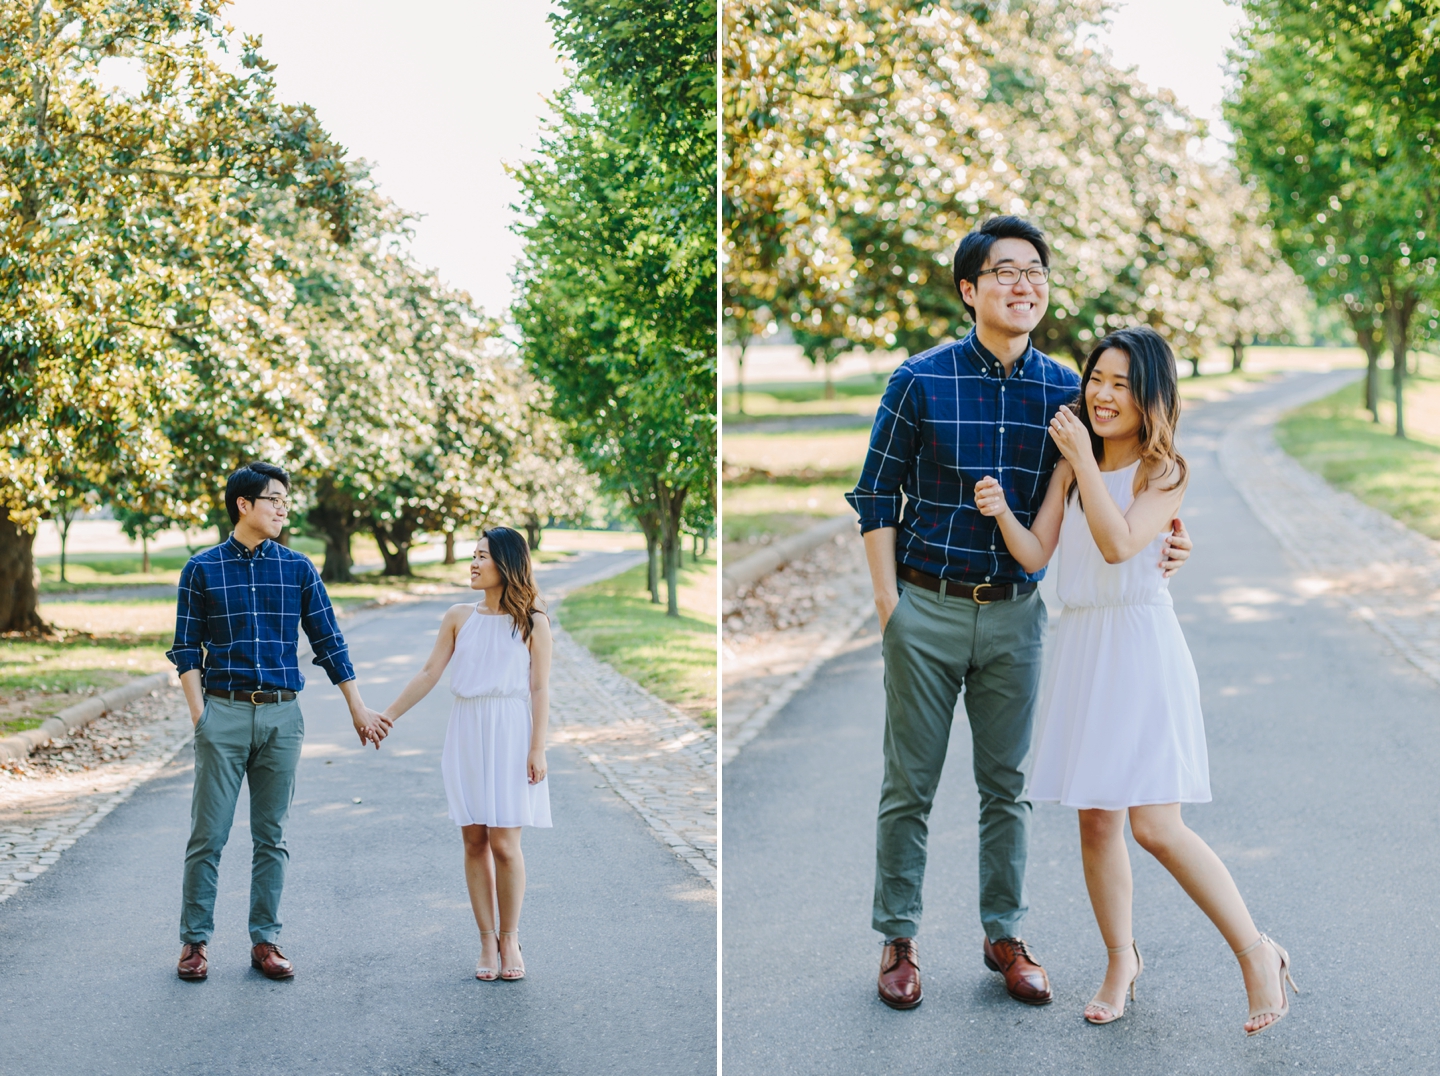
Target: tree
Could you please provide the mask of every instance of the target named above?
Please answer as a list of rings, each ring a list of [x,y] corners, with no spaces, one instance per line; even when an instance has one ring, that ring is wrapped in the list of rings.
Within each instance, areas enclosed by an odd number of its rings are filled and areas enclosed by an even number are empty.
[[[1342,303],[1368,359],[1367,402],[1378,421],[1377,358],[1386,339],[1391,347],[1397,437],[1405,437],[1403,387],[1408,349],[1429,320],[1416,314],[1437,294],[1437,260],[1440,256],[1440,207],[1435,194],[1437,85],[1440,81],[1440,55],[1432,32],[1440,7],[1432,0],[1398,0],[1383,4],[1361,4],[1339,0],[1245,0],[1246,22],[1234,54],[1238,77],[1225,114],[1235,131],[1237,160],[1270,193],[1269,211],[1283,254],[1322,302]]]
[[[1191,145],[1205,130],[1164,92],[1153,92],[1084,44],[1083,30],[1103,16],[1101,3],[1056,0],[1002,6],[959,2],[824,0],[780,6],[756,0],[727,7],[725,235],[728,319],[764,304],[820,362],[848,347],[923,349],[960,333],[967,319],[951,280],[950,259],[960,238],[986,217],[1002,213],[1026,214],[1046,231],[1055,254],[1049,314],[1034,336],[1041,348],[1079,360],[1107,329],[1142,322],[1156,328],[1198,366],[1224,316],[1213,282],[1228,257],[1227,276],[1247,275],[1252,287],[1274,266],[1262,257],[1228,258],[1234,234],[1215,206],[1249,194],[1193,155]]]
[[[115,506],[114,512],[124,534],[133,541],[137,540],[142,543],[142,572],[147,575],[151,572],[149,549],[149,541],[172,526],[174,522],[162,513],[149,513],[141,509],[119,506]]]
[[[307,109],[280,105],[257,38],[236,43],[220,20],[221,0],[169,0],[119,5],[93,0],[58,0],[52,3],[0,6],[0,292],[7,313],[0,335],[0,425],[6,450],[0,457],[0,630],[42,631],[33,584],[32,527],[60,493],[52,477],[65,470],[127,472],[165,485],[177,462],[163,427],[178,401],[204,391],[189,367],[188,354],[212,334],[232,337],[248,330],[247,312],[263,310],[268,299],[264,244],[254,244],[253,207],[278,189],[292,191],[298,211],[318,217],[340,239],[347,234],[350,196],[342,155]],[[106,61],[130,62],[145,74],[146,89],[136,97],[108,85]],[[237,71],[222,58],[238,44]]]
[[[568,0],[554,17],[559,43],[578,62],[575,80],[554,102],[555,115],[537,158],[517,171],[523,190],[525,252],[515,278],[522,294],[514,310],[525,360],[551,393],[552,411],[579,458],[608,492],[623,497],[646,535],[651,554],[652,595],[657,573],[665,574],[669,614],[678,616],[679,538],[685,502],[692,494],[713,496],[715,460],[715,300],[713,191],[715,142],[712,2],[635,0],[623,4]]]

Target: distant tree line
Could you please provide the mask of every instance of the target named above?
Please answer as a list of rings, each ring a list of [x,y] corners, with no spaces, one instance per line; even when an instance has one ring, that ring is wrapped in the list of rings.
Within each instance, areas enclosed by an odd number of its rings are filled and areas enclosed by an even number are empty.
[[[1037,221],[1052,242],[1054,270],[1048,314],[1035,334],[1039,347],[1078,359],[1110,328],[1143,323],[1160,330],[1195,367],[1214,346],[1229,346],[1238,369],[1249,341],[1284,334],[1309,303],[1271,225],[1266,191],[1244,183],[1231,165],[1206,163],[1195,151],[1207,131],[1164,91],[1154,92],[1087,45],[1087,31],[1103,17],[1099,0],[1047,0],[1001,5],[958,0],[798,0],[785,4],[743,0],[726,6],[724,244],[728,264],[724,308],[727,338],[743,348],[784,328],[812,359],[826,365],[849,348],[921,350],[967,331],[968,321],[951,280],[951,258],[960,238],[987,216],[1016,212]]]
[[[257,38],[236,39],[223,25],[221,0],[159,0],[144,4],[0,5],[0,544],[0,631],[41,631],[31,550],[35,524],[48,516],[64,527],[87,504],[110,503],[127,532],[144,541],[165,526],[229,525],[223,509],[223,478],[250,458],[283,463],[294,475],[292,526],[325,540],[325,578],[349,579],[351,536],[373,534],[390,574],[406,574],[413,537],[498,519],[535,529],[543,519],[582,513],[595,485],[551,416],[554,388],[534,378],[493,321],[406,256],[407,221],[325,131],[310,108],[281,103]],[[135,94],[116,87],[111,67],[119,62],[143,73],[144,89]]]

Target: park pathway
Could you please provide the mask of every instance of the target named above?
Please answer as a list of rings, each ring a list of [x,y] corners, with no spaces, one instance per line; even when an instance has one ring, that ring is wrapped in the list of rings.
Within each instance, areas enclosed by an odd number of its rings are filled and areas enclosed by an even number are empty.
[[[539,1073],[713,1073],[715,1066],[715,896],[703,832],[678,820],[660,833],[655,823],[706,814],[674,801],[705,796],[672,775],[677,765],[703,783],[707,751],[656,710],[648,715],[658,728],[647,768],[633,721],[622,737],[631,754],[613,754],[608,775],[566,742],[549,751],[554,829],[526,833],[528,887],[522,931],[529,976],[520,983],[481,983],[472,978],[477,942],[464,887],[459,838],[447,815],[438,763],[450,701],[443,684],[400,721],[379,752],[359,748],[338,691],[307,664],[306,740],[288,836],[292,857],[282,912],[285,950],[298,967],[293,982],[271,983],[249,968],[246,916],[249,869],[248,810],[244,794],[222,867],[209,981],[190,985],[175,979],[180,872],[188,826],[192,765],[188,748],[113,805],[40,874],[0,906],[0,1071],[39,1076],[70,1074],[293,1073],[320,1074]],[[443,609],[467,593],[398,605],[356,617],[344,626],[366,702],[386,706],[429,653]],[[544,590],[558,593],[630,565],[634,554],[591,554],[543,573]],[[556,733],[591,719],[557,676]],[[650,790],[649,818],[626,797],[669,773],[669,784]],[[573,682],[586,672],[573,654],[556,662]],[[707,756],[713,801],[713,738]]]
[[[1176,607],[1197,664],[1205,708],[1214,803],[1186,808],[1187,820],[1226,860],[1259,925],[1289,948],[1303,993],[1285,1023],[1253,1041],[1240,1033],[1247,1009],[1238,971],[1223,941],[1163,869],[1133,845],[1136,933],[1147,962],[1137,1000],[1114,1027],[1092,1028],[1079,1017],[1103,970],[1104,955],[1083,885],[1074,812],[1047,804],[1035,808],[1025,935],[1050,971],[1057,1001],[1037,1010],[1007,999],[1000,977],[983,969],[976,909],[976,807],[968,732],[961,709],[931,824],[926,918],[919,942],[926,1001],[908,1014],[888,1010],[874,996],[880,946],[869,926],[883,706],[877,624],[873,616],[725,767],[724,1062],[727,1076],[890,1073],[1061,1074],[1440,1073],[1434,1028],[1440,1013],[1440,925],[1434,893],[1440,881],[1440,685],[1424,671],[1429,635],[1400,592],[1373,603],[1338,579],[1333,544],[1311,557],[1287,552],[1285,522],[1256,516],[1280,511],[1264,495],[1315,508],[1302,489],[1244,469],[1266,466],[1264,420],[1355,375],[1297,375],[1229,400],[1187,408],[1180,441],[1193,473],[1183,515],[1197,545],[1191,565],[1171,581]],[[1384,557],[1377,543],[1355,548],[1358,567]],[[1400,627],[1373,631],[1365,610]],[[1417,548],[1391,535],[1397,550],[1408,558]]]

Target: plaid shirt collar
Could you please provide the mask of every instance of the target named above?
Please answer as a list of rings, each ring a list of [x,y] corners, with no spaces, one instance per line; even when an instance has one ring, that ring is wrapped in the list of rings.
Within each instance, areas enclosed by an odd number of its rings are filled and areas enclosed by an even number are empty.
[[[982,376],[1002,379],[1006,378],[1003,365],[979,340],[976,329],[972,329],[962,342],[962,350],[975,371]],[[1035,353],[1033,340],[1027,340],[1027,345],[1025,350],[1013,365],[1009,377],[1022,377],[1027,360]]]
[[[253,558],[265,559],[267,555],[267,547],[271,544],[271,540],[263,539],[252,551],[237,540],[233,533],[226,540],[224,548],[239,560],[249,560]]]

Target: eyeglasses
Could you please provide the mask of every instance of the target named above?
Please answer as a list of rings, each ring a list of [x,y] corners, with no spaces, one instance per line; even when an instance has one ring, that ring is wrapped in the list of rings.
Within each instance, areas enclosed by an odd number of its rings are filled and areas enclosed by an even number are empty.
[[[262,495],[252,499],[255,501],[265,500],[271,502],[275,509],[274,510],[288,512],[291,506],[288,499],[282,495]]]
[[[980,276],[993,273],[998,283],[1003,286],[1012,286],[1018,282],[1023,274],[1027,281],[1034,286],[1041,286],[1047,284],[1051,271],[1049,267],[1033,266],[1023,270],[1012,265],[978,271],[973,278],[977,281]]]

